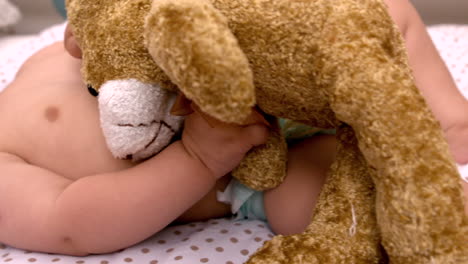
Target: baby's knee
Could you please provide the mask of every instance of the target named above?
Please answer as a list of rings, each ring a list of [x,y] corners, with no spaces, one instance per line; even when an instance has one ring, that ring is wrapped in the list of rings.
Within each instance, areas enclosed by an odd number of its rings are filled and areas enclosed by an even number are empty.
[[[307,169],[317,171],[327,171],[335,159],[337,152],[337,141],[335,135],[320,134],[304,140],[290,148],[289,153],[288,161],[293,162],[299,167],[306,166]]]

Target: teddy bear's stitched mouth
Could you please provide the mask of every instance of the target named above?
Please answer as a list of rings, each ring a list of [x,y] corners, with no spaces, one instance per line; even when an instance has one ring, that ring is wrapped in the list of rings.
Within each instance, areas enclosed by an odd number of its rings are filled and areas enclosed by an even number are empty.
[[[174,133],[176,132],[174,128],[173,128],[163,120],[159,121],[153,120],[150,124],[141,123],[137,125],[131,124],[117,124],[117,126],[122,127],[148,127],[154,124],[158,124],[163,125],[173,132]]]
[[[172,134],[175,134],[176,133],[175,129],[168,124],[168,123],[163,120],[159,121],[153,120],[150,124],[141,123],[137,125],[131,124],[117,124],[117,126],[122,127],[149,127],[155,124],[158,125],[159,125],[159,127],[153,137],[141,150],[137,151],[138,152],[145,150],[153,144],[156,140],[161,132],[161,129],[163,126],[170,130]]]
[[[167,128],[171,131],[172,134],[175,134],[175,131],[170,125],[163,121],[160,121],[159,124],[159,128],[157,133],[155,133],[154,137],[152,139],[149,143],[145,145],[144,149],[146,149],[154,143],[161,132],[161,129],[163,126]]]

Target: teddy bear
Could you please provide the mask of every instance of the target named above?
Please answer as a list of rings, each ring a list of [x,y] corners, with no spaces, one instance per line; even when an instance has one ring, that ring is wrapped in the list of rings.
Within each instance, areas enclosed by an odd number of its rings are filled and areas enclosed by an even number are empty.
[[[440,128],[415,85],[408,63],[404,43],[382,0],[119,0],[67,0],[68,18],[83,53],[83,75],[91,91],[98,96],[103,132],[114,156],[141,159],[160,151],[182,127],[182,119],[170,115],[176,92],[180,92],[207,114],[225,122],[244,123],[254,106],[269,117],[280,117],[316,127],[337,129],[337,157],[331,168],[308,227],[302,234],[274,237],[246,261],[251,264],[296,263],[468,263],[468,220],[464,212],[464,204],[459,176]],[[282,138],[273,124],[269,142],[258,151],[253,150],[238,168],[247,185],[265,189],[279,184],[284,173],[285,151]],[[275,164],[280,164],[275,173],[263,176]]]

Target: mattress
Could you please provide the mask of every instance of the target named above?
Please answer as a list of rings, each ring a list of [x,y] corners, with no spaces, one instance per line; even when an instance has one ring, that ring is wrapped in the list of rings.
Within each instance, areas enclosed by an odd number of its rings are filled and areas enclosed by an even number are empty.
[[[236,220],[228,218],[220,218],[207,221],[167,227],[161,232],[138,244],[111,254],[97,255],[78,257],[32,252],[10,247],[0,243],[0,262],[19,264],[35,263],[118,264],[138,263],[153,264],[185,264],[204,263],[227,264],[241,264],[267,240],[274,236],[266,223],[259,221]],[[29,56],[41,48],[56,41],[61,40],[63,36],[64,24],[60,24],[49,28],[37,35],[29,35],[0,38],[0,91],[12,81],[18,68]],[[460,91],[468,98],[468,25],[439,25],[428,28],[429,32],[455,80]],[[468,178],[468,171],[465,167],[460,169],[464,177]]]

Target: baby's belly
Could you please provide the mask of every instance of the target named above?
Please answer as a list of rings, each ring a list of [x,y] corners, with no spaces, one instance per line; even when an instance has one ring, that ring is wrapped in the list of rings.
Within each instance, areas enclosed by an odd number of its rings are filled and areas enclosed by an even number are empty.
[[[85,86],[78,82],[71,84],[63,85],[59,83],[29,86],[18,82],[5,90],[0,96],[0,151],[7,152],[18,156],[30,164],[44,168],[71,179],[76,179],[90,175],[120,170],[133,166],[132,162],[113,158],[107,147],[100,127],[97,104],[97,99],[89,94]]]

